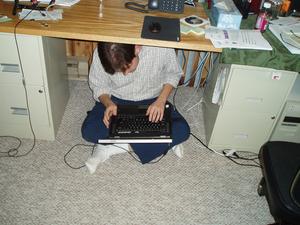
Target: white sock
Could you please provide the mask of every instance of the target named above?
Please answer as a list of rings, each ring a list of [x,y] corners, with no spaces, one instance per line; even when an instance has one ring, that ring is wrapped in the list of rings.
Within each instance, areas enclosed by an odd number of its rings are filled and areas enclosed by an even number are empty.
[[[96,169],[99,164],[99,163],[103,162],[109,158],[109,156],[107,146],[99,144],[94,148],[93,154],[92,154],[87,160],[85,164],[87,167],[90,173],[92,174],[94,173]]]
[[[122,153],[125,153],[129,151],[129,144],[112,144],[114,145],[110,145],[106,146],[108,147],[108,152],[109,156]]]
[[[127,153],[125,152],[129,151],[129,145],[127,144],[123,144],[105,145],[97,144],[97,145],[94,149],[93,155],[88,158],[85,164],[87,167],[90,173],[93,174],[96,170],[97,166],[101,163],[107,160],[112,155],[123,153]]]
[[[180,158],[184,157],[183,156],[183,146],[184,145],[181,144],[177,145],[173,147],[172,146],[172,150],[174,153],[176,155]]]

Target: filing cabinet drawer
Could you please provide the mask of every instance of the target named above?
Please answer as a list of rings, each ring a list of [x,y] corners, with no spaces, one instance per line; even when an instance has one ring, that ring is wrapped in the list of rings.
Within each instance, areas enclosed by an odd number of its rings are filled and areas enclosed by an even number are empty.
[[[0,58],[0,63],[9,64],[19,64],[19,61],[17,52],[15,39],[13,34],[4,33],[0,33],[0,53],[1,51]]]
[[[0,84],[16,84],[21,85],[22,83],[22,76],[19,65],[17,64],[0,63]]]
[[[19,49],[19,53],[21,58],[22,67],[26,83],[30,85],[43,85],[45,77],[46,71],[44,59],[44,55],[42,37],[29,35],[22,35],[18,34],[16,37]],[[15,39],[13,34],[0,33],[0,38],[0,82],[4,81],[7,83],[15,82],[19,83],[22,82],[21,69],[17,51]]]
[[[0,116],[1,114],[0,120],[0,124],[6,124],[4,123],[15,124],[28,124],[28,112],[26,104],[25,91],[22,85],[1,85],[0,88]]]
[[[46,79],[46,69],[45,65],[44,52],[42,40],[42,37],[29,35],[18,35],[17,37],[18,39],[20,54],[22,61],[22,66],[26,83],[28,84],[26,85],[44,85],[44,79]]]
[[[224,148],[229,148],[240,149],[251,148],[254,152],[258,152],[261,144],[268,140],[270,132],[275,122],[275,118],[271,114],[267,113],[242,113],[238,111],[224,111],[218,115],[210,142],[210,146],[222,146],[224,150]],[[251,123],[248,122],[251,121]]]
[[[43,87],[33,86],[27,86],[27,93],[30,111],[28,111],[26,100],[25,90],[23,85],[0,85],[0,99],[1,103],[0,108],[0,124],[4,123],[17,124],[24,124],[28,123],[29,112],[32,123],[34,127],[42,125],[49,126],[49,122],[47,106],[47,102],[45,98],[45,92]],[[10,96],[9,98],[6,96]]]
[[[12,34],[0,33],[0,53],[1,51],[0,58],[0,84],[21,84],[22,80],[22,76],[20,67],[19,62],[18,54],[17,53],[15,40],[13,35]]]
[[[251,67],[243,66],[243,68],[233,66],[229,82],[230,88],[227,89],[224,98],[223,108],[226,110],[234,109],[238,109],[242,112],[257,112],[261,113],[270,112],[278,112],[283,102],[286,97],[286,94],[294,81],[294,77],[295,77],[293,72],[275,70],[257,67]]]

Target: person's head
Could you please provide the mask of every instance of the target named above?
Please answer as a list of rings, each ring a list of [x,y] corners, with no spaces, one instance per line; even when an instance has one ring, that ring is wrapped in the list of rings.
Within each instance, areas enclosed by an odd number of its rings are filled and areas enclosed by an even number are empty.
[[[103,67],[106,72],[113,75],[116,72],[121,72],[125,75],[132,72],[137,68],[139,60],[138,54],[139,54],[141,47],[142,46],[128,44],[110,43],[99,42],[98,45],[98,51],[99,57]]]

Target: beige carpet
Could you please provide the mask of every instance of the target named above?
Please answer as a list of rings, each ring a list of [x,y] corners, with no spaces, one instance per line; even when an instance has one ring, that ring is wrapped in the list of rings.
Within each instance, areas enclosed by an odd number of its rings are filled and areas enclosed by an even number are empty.
[[[244,167],[236,165],[225,158],[210,152],[192,137],[184,145],[184,157],[180,159],[170,152],[161,161],[155,164],[142,165],[136,161],[128,154],[115,155],[99,166],[97,170],[93,175],[89,174],[86,168],[75,170],[68,167],[63,160],[65,153],[74,145],[78,143],[85,143],[81,137],[80,128],[87,110],[94,105],[86,82],[72,81],[70,85],[71,95],[64,117],[55,141],[37,141],[36,147],[28,156],[20,158],[0,158],[0,225],[46,225],[87,224],[108,225],[112,224],[121,225],[125,224],[140,225],[259,225],[273,222],[265,199],[257,195],[256,189],[262,173],[259,168]],[[201,104],[194,105],[200,100],[200,91],[191,99],[194,93],[194,89],[185,87],[178,90],[176,97],[176,104],[190,123],[193,133],[204,140],[204,131]],[[82,166],[91,152],[92,148],[79,146],[72,151],[66,160],[74,167]],[[10,139],[0,139],[1,152],[17,143]],[[23,140],[20,153],[27,152],[32,144],[32,140]]]

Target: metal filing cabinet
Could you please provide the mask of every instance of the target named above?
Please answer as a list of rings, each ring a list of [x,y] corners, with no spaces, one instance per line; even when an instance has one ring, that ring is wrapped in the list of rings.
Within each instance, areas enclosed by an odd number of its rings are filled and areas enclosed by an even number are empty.
[[[16,35],[21,61],[19,59],[14,35],[7,33],[0,33],[0,125],[0,135],[9,135],[24,138],[33,138],[29,123],[29,115],[32,122],[32,126],[37,139],[54,140],[66,106],[69,96],[66,66],[65,41],[60,39],[28,35]],[[21,68],[21,64],[23,69],[23,74]]]
[[[229,64],[219,64],[215,66],[204,93],[204,103],[203,107],[205,128],[207,143],[209,147],[217,150],[230,149],[258,152],[262,144],[269,140],[270,136],[286,100],[288,94],[297,76],[297,72],[284,71],[267,68]]]
[[[293,86],[292,90],[287,99],[286,103],[279,119],[273,131],[272,135],[270,139],[272,141],[284,141],[300,143],[300,75],[298,75],[297,79]]]

